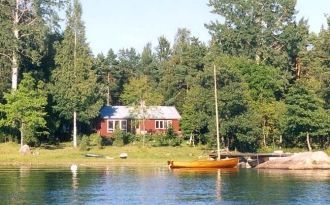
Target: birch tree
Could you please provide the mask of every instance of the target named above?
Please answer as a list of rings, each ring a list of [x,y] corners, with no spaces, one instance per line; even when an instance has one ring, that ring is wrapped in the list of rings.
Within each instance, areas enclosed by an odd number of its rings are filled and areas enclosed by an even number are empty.
[[[22,60],[27,59],[33,63],[37,63],[40,59],[44,50],[44,39],[47,29],[47,24],[53,28],[58,19],[55,10],[56,7],[62,5],[63,0],[0,0],[0,27],[3,29],[0,29],[0,55],[8,61],[11,66],[11,86],[12,90],[17,90],[19,74]]]

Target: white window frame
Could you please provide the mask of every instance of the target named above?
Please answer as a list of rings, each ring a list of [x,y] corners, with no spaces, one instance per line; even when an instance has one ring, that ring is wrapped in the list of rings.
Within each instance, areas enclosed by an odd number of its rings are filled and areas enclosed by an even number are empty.
[[[163,130],[168,128],[170,124],[171,126],[172,124],[172,120],[155,120],[155,129]],[[159,125],[163,124],[162,125],[162,126]],[[157,125],[158,123],[158,127]]]
[[[107,120],[107,132],[114,132],[116,124],[120,125],[119,126],[119,130],[120,129],[123,131],[127,132],[127,120],[112,119],[108,119],[110,120]],[[123,127],[123,122],[125,122],[126,126],[125,130],[124,128],[123,130],[124,125]],[[111,121],[112,122],[112,126],[110,129],[109,125]]]

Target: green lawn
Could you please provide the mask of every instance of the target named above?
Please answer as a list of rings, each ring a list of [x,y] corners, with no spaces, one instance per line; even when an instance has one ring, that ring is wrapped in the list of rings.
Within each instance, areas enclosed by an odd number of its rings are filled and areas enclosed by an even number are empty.
[[[113,146],[107,146],[102,149],[99,149],[95,147],[88,151],[80,151],[78,147],[77,149],[72,148],[71,143],[62,143],[57,146],[45,146],[38,148],[31,148],[34,154],[24,155],[19,154],[19,145],[15,143],[0,143],[0,165],[13,165],[15,166],[20,165],[43,166],[67,166],[74,164],[89,166],[152,166],[156,165],[159,166],[166,165],[168,160],[176,160],[185,161],[196,160],[202,158],[207,158],[210,151],[201,146],[195,147],[184,146],[176,147],[144,147],[136,145],[130,145],[121,147]],[[85,153],[92,153],[104,155],[104,158],[95,158],[85,157]],[[119,154],[125,152],[129,155],[127,159],[120,159]],[[330,148],[324,151],[330,156]],[[295,152],[292,148],[291,150],[283,150],[287,152]],[[302,152],[307,150],[298,150]]]
[[[209,150],[205,150],[204,147],[190,147],[186,146],[176,147],[144,147],[130,145],[121,147],[111,146],[107,146],[102,149],[94,148],[88,151],[80,151],[79,148],[75,149],[71,147],[71,144],[67,143],[63,143],[58,146],[54,146],[39,148],[33,148],[32,150],[34,154],[28,155],[22,155],[18,153],[19,145],[14,143],[2,143],[0,146],[0,165],[22,165],[45,166],[65,166],[75,164],[90,166],[132,165],[136,166],[166,165],[168,160],[181,160],[185,161],[194,160],[208,156]],[[104,155],[104,158],[92,158],[83,156],[87,153],[94,153]],[[125,152],[129,155],[127,159],[119,159],[119,154]]]

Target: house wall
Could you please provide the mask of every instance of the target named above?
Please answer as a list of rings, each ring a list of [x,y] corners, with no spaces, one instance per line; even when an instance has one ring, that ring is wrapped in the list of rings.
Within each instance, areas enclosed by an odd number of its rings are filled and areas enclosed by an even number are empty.
[[[149,119],[145,120],[145,130],[149,133],[165,132],[167,130],[165,129],[156,129],[155,124],[156,126],[156,120],[154,119]],[[108,132],[107,127],[107,119],[101,119],[100,124],[100,125],[98,128],[98,132],[100,136],[107,137],[111,137],[113,133],[112,132]],[[181,131],[180,127],[180,123],[178,119],[172,119],[172,126],[175,133],[180,133]],[[132,122],[131,120],[127,120],[127,132],[130,132],[135,133],[136,131],[133,127]],[[143,130],[143,125],[142,120],[139,125],[140,130]]]
[[[145,121],[145,130],[149,133],[163,132],[166,131],[166,128],[162,129],[156,129],[155,124],[156,126],[156,120],[154,119],[148,119],[146,120]],[[179,120],[177,119],[172,119],[171,122],[172,120],[172,125],[174,132],[178,133],[180,131]],[[143,130],[143,125],[142,120],[140,124],[140,129]]]

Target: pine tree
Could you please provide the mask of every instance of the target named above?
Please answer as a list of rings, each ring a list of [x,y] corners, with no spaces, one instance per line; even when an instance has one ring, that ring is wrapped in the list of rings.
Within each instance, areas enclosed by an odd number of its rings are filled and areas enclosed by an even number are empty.
[[[77,147],[77,121],[86,121],[96,116],[103,102],[100,96],[100,88],[97,83],[97,77],[93,69],[93,59],[89,48],[85,38],[85,29],[81,19],[82,11],[81,6],[78,0],[74,0],[73,9],[69,6],[67,13],[67,17],[68,23],[64,35],[63,41],[56,46],[56,51],[55,62],[57,67],[52,74],[52,81],[51,92],[56,103],[57,104],[53,107],[61,114],[59,115],[68,119],[73,119],[73,146]]]

